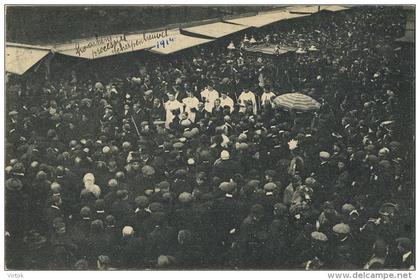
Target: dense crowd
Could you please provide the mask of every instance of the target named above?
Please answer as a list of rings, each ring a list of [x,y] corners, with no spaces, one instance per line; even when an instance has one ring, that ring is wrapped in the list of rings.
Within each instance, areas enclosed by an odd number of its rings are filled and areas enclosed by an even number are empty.
[[[131,269],[412,269],[414,265],[414,221],[413,138],[411,124],[403,117],[411,93],[400,90],[411,79],[402,75],[401,48],[393,40],[403,35],[405,22],[402,8],[373,6],[353,9],[336,15],[323,13],[324,19],[314,23],[305,18],[287,26],[277,26],[254,33],[255,40],[299,48],[293,56],[277,57],[250,55],[240,49],[242,38],[233,42],[237,49],[201,47],[198,52],[188,52],[171,59],[149,61],[130,75],[95,81],[75,70],[60,77],[8,84],[6,131],[6,180],[5,185],[6,267],[16,269],[96,269],[100,270]],[[289,92],[299,92],[310,96],[322,103],[319,111],[302,112],[277,108],[274,101],[277,96]]]

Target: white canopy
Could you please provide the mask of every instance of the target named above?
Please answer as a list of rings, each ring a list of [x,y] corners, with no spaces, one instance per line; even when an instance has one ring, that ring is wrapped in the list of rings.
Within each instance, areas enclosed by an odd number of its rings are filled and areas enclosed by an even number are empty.
[[[325,10],[333,12],[335,12],[350,9],[347,7],[337,5],[333,5],[331,6],[321,6],[321,10]]]
[[[156,53],[161,54],[169,54],[173,53],[192,47],[213,41],[212,39],[205,39],[188,36],[179,33],[170,37],[167,42],[164,39],[162,44],[157,45],[150,49],[148,51]]]
[[[190,33],[194,34],[203,35],[212,38],[220,38],[233,33],[241,31],[245,29],[249,28],[249,26],[239,25],[221,22],[217,22],[215,23],[208,24],[197,26],[191,27],[183,29],[181,30],[184,30]]]
[[[303,7],[299,7],[290,9],[289,12],[291,13],[308,14],[313,14],[318,12],[320,6],[305,6]]]
[[[87,39],[56,46],[56,52],[66,55],[88,59],[94,59],[104,57],[151,48],[160,43],[160,40],[166,40],[179,33],[179,29],[169,30],[163,29],[165,30],[153,31],[146,31],[141,33],[124,35],[126,34],[119,34]]]
[[[308,16],[305,14],[293,14],[287,11],[276,11],[278,12],[268,13],[264,13],[258,14],[254,16],[238,18],[235,19],[225,20],[227,22],[243,25],[256,27],[258,28],[278,21],[290,19],[299,17]]]
[[[48,48],[20,44],[16,44],[8,43],[6,46],[6,53],[5,62],[6,72],[22,75],[33,66],[51,52]]]

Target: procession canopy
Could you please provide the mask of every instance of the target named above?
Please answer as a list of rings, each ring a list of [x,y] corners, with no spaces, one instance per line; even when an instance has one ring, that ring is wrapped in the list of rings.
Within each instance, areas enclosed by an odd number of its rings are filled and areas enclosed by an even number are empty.
[[[223,22],[215,22],[217,23],[213,23],[202,25],[180,29],[183,31],[185,31],[191,34],[195,34],[211,38],[219,38],[238,32],[249,28],[249,26],[240,25],[227,23]]]
[[[45,47],[34,46],[21,44],[7,43],[6,46],[6,64],[5,62],[6,72],[15,74],[22,75],[32,67],[50,53],[50,49]]]
[[[283,11],[279,11],[267,13],[260,13],[256,15],[252,16],[232,19],[224,20],[226,22],[259,28],[279,21],[286,20],[294,18],[309,16],[305,14],[294,14],[287,11],[281,10]]]

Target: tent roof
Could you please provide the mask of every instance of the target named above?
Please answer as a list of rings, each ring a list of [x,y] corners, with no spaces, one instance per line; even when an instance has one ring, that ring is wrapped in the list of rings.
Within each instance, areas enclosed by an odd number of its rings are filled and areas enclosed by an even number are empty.
[[[279,12],[269,13],[263,13],[253,16],[233,19],[225,20],[227,22],[243,25],[257,27],[261,27],[278,21],[290,19],[299,17],[308,16],[305,14],[294,14],[290,13],[287,11],[277,11]]]
[[[333,5],[331,6],[321,6],[321,10],[325,10],[329,11],[334,12],[345,10],[347,10],[350,8],[346,7],[337,5]]]
[[[50,53],[50,49],[35,46],[16,44],[6,44],[6,55],[5,62],[6,72],[22,75],[23,74],[38,62]]]
[[[299,7],[290,9],[289,12],[293,13],[308,14],[313,14],[318,12],[318,7],[320,6],[306,6],[302,7]]]
[[[214,38],[220,38],[233,33],[249,28],[249,26],[239,25],[221,22],[218,22],[214,23],[196,26],[183,29],[184,30],[190,33],[207,36],[207,37]]]
[[[213,41],[212,39],[205,39],[188,36],[180,34],[175,34],[177,35],[171,36],[172,40],[170,40],[166,46],[158,46],[160,47],[155,46],[152,48],[148,50],[152,52],[160,54],[169,54],[174,53],[178,51],[206,43]]]
[[[174,29],[170,30],[148,31],[140,33],[126,35],[122,34],[112,35],[100,37],[81,40],[57,46],[56,47],[56,52],[66,55],[88,59],[93,59],[111,56],[145,49],[149,49],[155,46],[161,40],[170,38],[179,33],[179,29]]]

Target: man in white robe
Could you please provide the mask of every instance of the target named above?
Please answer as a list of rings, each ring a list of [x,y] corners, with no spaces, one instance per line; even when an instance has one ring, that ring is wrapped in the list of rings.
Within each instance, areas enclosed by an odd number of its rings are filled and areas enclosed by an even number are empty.
[[[219,93],[214,89],[212,84],[210,82],[207,87],[200,93],[202,101],[205,103],[205,110],[211,114],[214,106],[214,101],[219,98]]]
[[[228,96],[226,92],[222,92],[221,95],[220,100],[220,104],[223,108],[224,107],[226,106],[230,108],[230,113],[232,113],[234,109],[234,103],[233,99]]]
[[[244,89],[238,99],[238,103],[240,104],[240,108],[239,111],[242,112],[246,112],[246,108],[248,107],[247,103],[252,103],[253,111],[253,112],[256,116],[257,112],[257,108],[256,97],[254,93],[250,91],[249,91],[248,87],[244,87]]]
[[[264,91],[261,97],[261,106],[265,106],[265,105],[267,102],[271,104],[273,107],[273,99],[277,96],[271,91],[269,86],[265,86],[264,89]]]
[[[198,98],[194,96],[192,92],[187,92],[187,97],[182,99],[182,102],[185,108],[185,112],[189,113],[188,114],[188,119],[192,122],[194,123],[195,122],[196,114],[197,109],[198,111],[198,106],[199,102]]]
[[[170,127],[170,125],[175,117],[174,113],[172,113],[176,110],[179,110],[179,114],[181,114],[183,111],[184,107],[182,103],[175,99],[175,98],[174,94],[170,93],[168,95],[169,100],[166,103],[165,101],[164,107],[166,112],[166,116],[165,127],[169,129]]]

